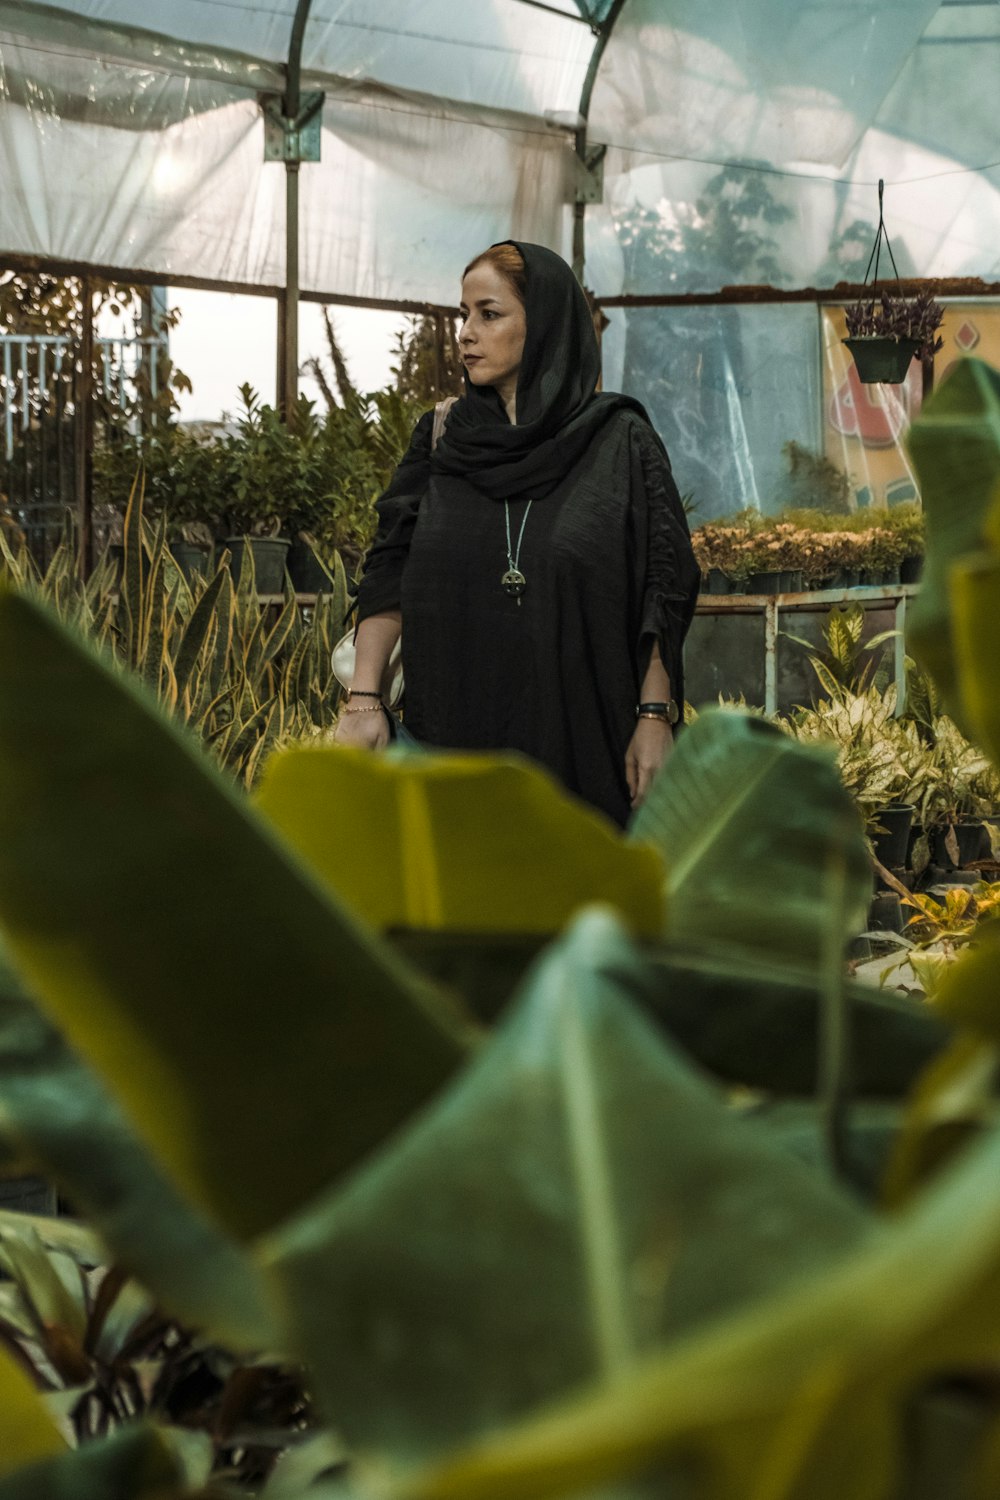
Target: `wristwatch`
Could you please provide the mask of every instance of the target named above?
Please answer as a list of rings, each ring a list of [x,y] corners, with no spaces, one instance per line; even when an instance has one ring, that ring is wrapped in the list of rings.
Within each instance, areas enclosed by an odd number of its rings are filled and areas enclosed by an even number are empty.
[[[654,717],[661,718],[671,725],[677,724],[681,716],[680,708],[676,700],[672,698],[667,701],[639,703],[636,708],[636,717]]]

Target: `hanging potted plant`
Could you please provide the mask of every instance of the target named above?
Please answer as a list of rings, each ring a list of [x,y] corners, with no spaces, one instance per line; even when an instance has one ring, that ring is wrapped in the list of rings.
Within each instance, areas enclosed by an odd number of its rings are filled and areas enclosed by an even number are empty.
[[[877,300],[858,302],[845,310],[849,337],[843,340],[853,357],[860,381],[866,384],[878,383],[899,384],[905,379],[913,357],[929,358],[942,347],[942,341],[935,333],[943,318],[943,308],[926,292],[914,298],[894,296],[883,290]]]
[[[884,181],[880,179],[878,185],[879,219],[875,240],[864,279],[865,287],[874,264],[874,273],[870,296],[864,296],[845,311],[848,336],[843,341],[853,357],[860,381],[865,384],[881,383],[898,384],[905,380],[912,358],[930,359],[943,345],[936,332],[943,318],[943,308],[926,292],[912,298],[904,297],[883,216]],[[898,295],[878,291],[878,272],[881,247],[884,241],[898,289]]]

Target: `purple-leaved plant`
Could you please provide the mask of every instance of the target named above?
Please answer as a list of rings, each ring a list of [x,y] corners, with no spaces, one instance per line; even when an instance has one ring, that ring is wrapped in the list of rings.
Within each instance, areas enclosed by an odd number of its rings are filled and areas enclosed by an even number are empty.
[[[895,340],[912,339],[918,343],[917,357],[928,358],[943,347],[943,340],[935,333],[943,319],[944,309],[927,291],[912,298],[894,297],[883,290],[877,299],[859,301],[846,309],[846,322],[849,335],[854,338],[890,338]]]

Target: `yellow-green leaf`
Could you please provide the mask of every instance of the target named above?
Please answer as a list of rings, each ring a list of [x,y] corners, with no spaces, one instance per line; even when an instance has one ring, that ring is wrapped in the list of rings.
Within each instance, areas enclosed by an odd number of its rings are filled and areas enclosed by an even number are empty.
[[[521,758],[462,755],[378,756],[357,749],[297,747],[274,756],[266,768],[256,800],[260,809],[328,884],[360,916],[377,928],[420,928],[472,932],[547,933],[557,931],[583,902],[606,900],[615,906],[636,932],[651,936],[662,927],[662,863],[654,850],[625,843],[607,820],[562,792],[547,774]]]
[[[22,1466],[65,1451],[66,1445],[26,1372],[0,1347],[0,1480]]]

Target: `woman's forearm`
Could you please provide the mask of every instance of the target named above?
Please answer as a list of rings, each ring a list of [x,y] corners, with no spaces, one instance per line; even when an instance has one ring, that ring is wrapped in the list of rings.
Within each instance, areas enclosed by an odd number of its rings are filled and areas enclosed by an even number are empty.
[[[671,685],[669,675],[662,661],[658,642],[654,641],[648,666],[642,681],[640,692],[640,702],[660,702],[669,701],[671,696]]]
[[[397,610],[370,615],[359,624],[355,639],[355,669],[353,685],[354,691],[367,692],[379,692],[391,653],[401,634],[401,613]]]

